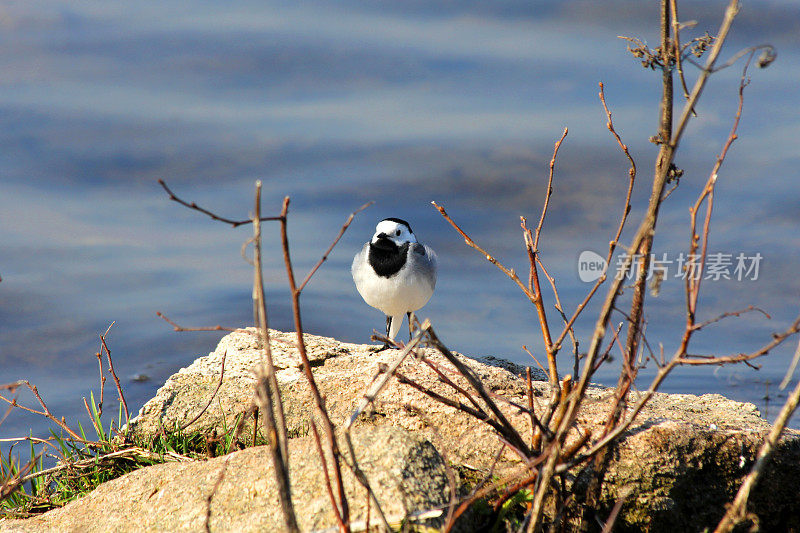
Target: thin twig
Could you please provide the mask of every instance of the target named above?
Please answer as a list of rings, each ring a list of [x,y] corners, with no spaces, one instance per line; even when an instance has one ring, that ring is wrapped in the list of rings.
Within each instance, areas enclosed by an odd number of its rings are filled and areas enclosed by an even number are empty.
[[[734,19],[738,13],[740,5],[738,0],[731,0],[728,5],[721,25],[716,35],[715,41],[707,58],[705,65],[701,70],[700,74],[684,106],[680,117],[669,141],[670,145],[674,151],[677,147],[685,129],[688,124],[689,118],[705,86],[708,76],[713,72],[716,61],[722,49],[722,46],[726,39]]]
[[[344,424],[345,431],[349,431],[351,427],[362,412],[371,404],[375,401],[377,397],[393,376],[395,376],[397,370],[416,346],[418,345],[426,331],[430,328],[430,322],[426,319],[415,336],[403,349],[389,368],[382,373],[381,377],[370,386],[369,390],[365,393],[358,406]]]
[[[161,312],[157,310],[156,315],[161,318],[173,327],[174,331],[179,332],[188,332],[211,331],[227,331],[231,332],[238,331],[243,331],[239,328],[230,328],[219,325],[207,327],[183,327],[174,322]]]
[[[682,49],[680,43],[680,31],[681,25],[679,21],[676,0],[670,0],[670,6],[672,25],[673,47],[674,45],[673,54],[676,64],[676,68],[683,92],[684,98],[689,99],[689,94],[685,78],[682,65]],[[693,116],[695,117],[698,115],[694,109],[692,111]]]
[[[554,307],[561,317],[566,327],[569,322],[563,309],[554,278],[548,272],[537,253],[536,259],[537,263],[542,270],[542,272],[548,280],[553,291],[555,301],[554,303]],[[579,371],[579,342],[575,335],[573,326],[569,325],[567,329],[573,346],[573,375],[578,375]]]
[[[549,171],[547,189],[540,219],[534,233],[533,249],[538,252],[539,239],[549,205],[549,201],[553,191],[552,182],[553,182],[554,170],[556,160],[559,149],[568,132],[568,128],[565,127],[559,140],[555,143],[552,157],[549,164]]]
[[[106,377],[104,374],[103,369],[101,349],[101,351],[94,353],[98,361],[99,370],[100,386],[100,397],[99,402],[97,406],[98,413],[98,417],[102,416],[104,400],[104,386],[106,381]]]
[[[270,408],[274,408],[275,417],[275,424],[267,429],[277,431],[276,435],[286,467],[287,485],[288,490],[288,462],[289,458],[288,443],[288,433],[283,402],[278,382],[272,353],[263,276],[262,258],[261,207],[261,190],[262,184],[259,179],[256,184],[253,224],[254,232],[252,240],[254,244],[254,255],[253,264],[254,270],[253,293],[254,323],[257,327],[262,347],[265,365],[261,370],[266,371],[266,379],[269,385],[268,391]]]
[[[454,382],[440,369],[438,365],[423,355],[420,360],[426,364],[439,376],[439,380],[454,389],[458,393],[467,398],[473,406],[485,416],[482,408],[472,395],[462,387]]]
[[[497,420],[498,424],[505,429],[501,434],[509,441],[510,445],[522,451],[526,456],[530,456],[530,451],[524,440],[514,427],[508,420],[487,392],[481,381],[470,368],[456,357],[438,338],[432,328],[427,329],[427,335],[430,345],[436,348],[459,372],[469,383],[480,397]]]
[[[548,374],[550,383],[553,388],[554,394],[558,386],[558,371],[557,366],[556,353],[553,348],[553,344],[546,313],[543,302],[539,280],[537,264],[538,252],[536,248],[535,239],[531,234],[530,230],[527,226],[525,217],[521,215],[520,219],[526,248],[529,260],[529,287],[532,291],[534,296],[533,303],[536,310],[548,362]],[[552,161],[555,161],[555,152]]]
[[[227,353],[227,348],[223,354],[220,371],[220,377],[217,384],[208,401],[198,414],[189,421],[176,430],[180,433],[190,426],[195,422],[206,412],[222,385],[224,376],[225,364]]]
[[[190,203],[178,197],[173,193],[162,179],[159,179],[158,182],[167,193],[169,195],[169,199],[187,207],[202,213],[217,221],[228,224],[235,228],[239,226],[253,223],[253,219],[247,219],[238,221],[222,217],[206,209],[199,206],[194,202]],[[280,220],[280,216],[275,217],[260,217],[259,221],[276,221]]]
[[[340,530],[344,530],[345,528],[337,502],[332,490],[331,482],[327,465],[327,461],[322,446],[320,436],[315,423],[312,419],[310,423],[314,438],[324,477],[327,491],[335,517],[340,528]]]
[[[287,226],[287,217],[290,200],[288,196],[284,198],[280,219],[280,230],[284,261],[292,298],[292,307],[297,339],[298,352],[302,360],[304,373],[310,388],[317,412],[321,418],[327,441],[328,448],[333,460],[333,467],[334,479],[337,485],[337,494],[343,523],[348,527],[350,516],[341,469],[341,453],[338,445],[334,426],[330,418],[323,398],[316,383],[308,356],[306,352],[300,308],[300,298],[301,294],[296,283],[290,253]]]
[[[50,411],[38,392],[38,388],[26,380],[19,380],[16,384],[23,384],[29,388],[36,398],[42,408],[42,412],[18,403],[16,397],[9,399],[0,394],[0,399],[8,403],[11,407],[15,407],[35,414],[44,416],[54,422],[71,436],[76,442],[88,442],[79,435],[68,426],[63,418],[58,420]]]
[[[211,506],[213,498],[223,481],[225,476],[230,458],[228,458],[224,461],[213,487],[206,499],[205,530],[209,533],[211,532],[210,522],[211,520]]]
[[[337,236],[330,245],[319,261],[317,263],[309,272],[303,282],[298,287],[297,289],[300,293],[316,272],[322,265],[327,260],[328,256],[344,234],[356,215],[370,206],[375,202],[371,201],[364,204],[350,214],[341,228]]]
[[[408,385],[438,402],[463,412],[493,427],[501,436],[506,430],[498,421],[488,416],[483,410],[467,405],[460,401],[451,399],[436,392],[429,388],[424,386],[409,378],[400,372],[396,372],[398,383]]]
[[[364,487],[375,506],[381,523],[386,531],[391,531],[392,529],[376,495],[363,471],[359,466],[352,441],[350,431],[348,430],[343,432],[344,440],[349,452],[352,462],[348,462],[344,456],[342,459],[362,486]],[[348,523],[342,531],[349,531],[351,524]],[[370,526],[367,523],[367,528]]]
[[[623,496],[619,497],[614,506],[606,521],[603,526],[601,533],[611,533],[620,511],[624,503],[628,496],[628,494],[624,494]]]
[[[793,374],[800,359],[800,342],[798,342],[798,346],[795,351],[792,361],[779,387],[781,390],[785,389],[790,381]]]
[[[113,321],[104,334],[100,335],[101,345],[102,346],[101,353],[104,349],[106,355],[110,373],[117,389],[120,401],[123,407],[126,423],[126,428],[128,427],[129,419],[129,412],[126,400],[125,400],[122,387],[119,379],[115,372],[110,350],[106,342],[106,337],[109,331],[114,324]]]
[[[687,267],[685,279],[686,313],[686,327],[682,337],[679,350],[685,354],[693,333],[699,329],[696,325],[696,319],[697,305],[703,273],[707,256],[708,238],[714,199],[714,193],[719,171],[725,159],[730,147],[737,138],[737,131],[744,103],[743,92],[748,83],[746,75],[752,54],[743,68],[738,91],[738,105],[729,135],[715,163],[703,189],[694,204],[690,209],[690,244],[687,258],[696,258],[698,246],[700,248],[699,265],[691,265],[698,268],[697,273]],[[704,200],[706,204],[706,211],[703,225],[702,238],[697,233],[697,215]]]
[[[609,265],[617,246],[631,209],[631,197],[637,173],[636,164],[629,151],[627,145],[622,142],[614,127],[611,113],[606,103],[604,93],[604,87],[601,82],[599,96],[607,117],[607,127],[620,147],[630,164],[628,186],[619,225],[613,238],[609,243],[609,248],[606,258],[606,264]],[[607,280],[607,272],[604,272],[596,281],[583,300],[577,307],[554,344],[554,350],[557,352],[574,323],[599,288]]]
[[[522,345],[521,347],[534,361],[542,371],[545,374],[547,374],[547,370],[544,367],[533,354],[527,347],[526,345]]]
[[[767,319],[771,319],[770,315],[760,308],[751,305],[747,307],[736,311],[726,312],[700,323],[696,323],[691,327],[695,330],[698,330],[704,327],[730,317],[738,317],[745,313],[757,311],[764,315]]]
[[[725,515],[716,528],[715,533],[729,532],[741,521],[746,517],[746,507],[750,492],[763,472],[786,425],[797,407],[800,400],[800,382],[798,382],[793,391],[786,401],[768,435],[761,447],[754,465],[740,487],[734,500],[727,510]]]
[[[254,317],[260,336],[263,353],[262,365],[257,366],[257,381],[255,389],[255,400],[263,418],[264,426],[268,434],[269,447],[273,463],[285,528],[291,532],[300,531],[292,499],[289,466],[288,435],[282,401],[272,357],[263,282],[261,242],[261,180],[256,182],[253,222],[254,265],[253,299]],[[252,438],[256,439],[256,427]],[[285,211],[281,220],[285,222]]]
[[[452,220],[443,207],[432,201],[431,203],[440,213],[456,230],[464,239],[466,244],[476,250],[484,256],[486,260],[493,264],[517,284],[526,296],[533,302],[535,298],[533,293],[520,279],[514,270],[506,267],[488,252],[478,245]]]

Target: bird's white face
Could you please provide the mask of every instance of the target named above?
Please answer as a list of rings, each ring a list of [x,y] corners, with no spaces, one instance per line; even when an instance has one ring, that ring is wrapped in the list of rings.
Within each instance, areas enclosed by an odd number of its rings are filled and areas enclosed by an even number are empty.
[[[376,230],[371,242],[375,244],[382,235],[399,245],[408,242],[413,243],[417,242],[416,237],[407,225],[391,220],[383,220],[376,226]]]

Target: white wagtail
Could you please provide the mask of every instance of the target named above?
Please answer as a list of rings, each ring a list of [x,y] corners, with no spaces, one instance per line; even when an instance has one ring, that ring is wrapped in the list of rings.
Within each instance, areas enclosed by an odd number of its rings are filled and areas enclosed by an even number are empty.
[[[356,287],[365,302],[386,314],[386,334],[392,341],[399,331],[404,315],[408,316],[410,331],[411,313],[423,307],[432,296],[437,278],[437,258],[435,252],[428,246],[418,243],[416,238],[408,222],[397,218],[387,218],[377,224],[375,234],[354,257],[351,270]]]

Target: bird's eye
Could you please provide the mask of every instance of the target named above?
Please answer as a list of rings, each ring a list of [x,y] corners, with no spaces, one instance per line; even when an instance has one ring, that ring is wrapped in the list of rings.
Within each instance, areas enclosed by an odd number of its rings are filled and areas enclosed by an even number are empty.
[[[401,230],[397,229],[399,230],[396,230],[396,234],[398,237],[401,233]]]

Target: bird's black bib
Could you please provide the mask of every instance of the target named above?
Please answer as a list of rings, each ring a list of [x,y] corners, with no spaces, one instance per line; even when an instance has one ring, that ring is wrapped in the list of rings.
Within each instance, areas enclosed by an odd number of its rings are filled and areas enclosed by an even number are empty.
[[[389,278],[394,275],[402,269],[406,262],[409,247],[409,243],[405,242],[402,246],[398,246],[393,242],[386,238],[380,238],[374,243],[370,243],[370,247],[368,257],[368,261],[378,276]]]

